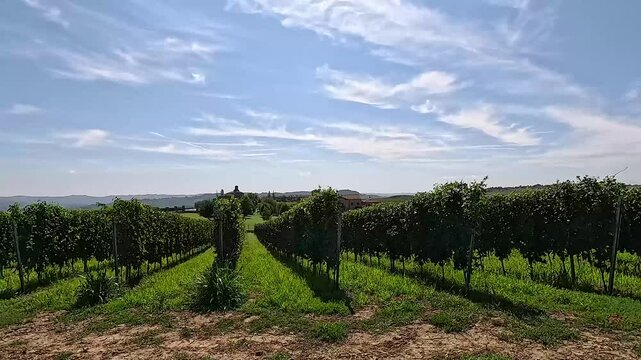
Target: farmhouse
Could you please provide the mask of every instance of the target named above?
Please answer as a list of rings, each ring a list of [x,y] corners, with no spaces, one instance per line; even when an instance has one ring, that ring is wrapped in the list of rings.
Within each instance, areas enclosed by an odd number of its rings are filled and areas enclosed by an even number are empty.
[[[341,195],[339,198],[345,210],[349,210],[362,208],[364,206],[363,201],[360,194],[347,194],[345,195]]]
[[[229,198],[234,197],[240,199],[244,194],[244,193],[240,191],[238,185],[235,185],[234,191],[228,192],[223,196]]]

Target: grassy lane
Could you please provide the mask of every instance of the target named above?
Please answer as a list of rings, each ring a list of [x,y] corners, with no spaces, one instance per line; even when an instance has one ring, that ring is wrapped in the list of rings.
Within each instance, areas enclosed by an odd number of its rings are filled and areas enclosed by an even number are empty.
[[[121,297],[103,306],[87,310],[76,311],[75,315],[95,313],[108,314],[114,314],[126,309],[137,307],[146,312],[164,309],[179,309],[185,302],[185,286],[193,280],[194,275],[200,272],[213,261],[213,252],[209,250],[183,263],[176,265],[169,269],[161,270],[143,278],[141,282],[134,288],[128,291]],[[76,292],[82,280],[79,276],[71,279],[63,280],[28,294],[14,298],[0,301],[0,327],[21,322],[34,316],[39,312],[46,311],[73,310],[76,297]]]
[[[189,305],[189,288],[197,275],[201,274],[214,261],[214,254],[211,249],[167,270],[157,272],[143,279],[139,285],[127,292],[121,297],[113,300],[103,305],[87,309],[77,310],[66,316],[65,320],[70,321],[91,318],[90,330],[98,330],[110,328],[116,325],[126,324],[161,323],[169,324],[168,311],[185,310]]]
[[[259,214],[255,214],[253,215],[245,218],[245,222],[246,230],[249,232],[253,232],[254,228],[255,225],[259,223],[264,222]]]
[[[297,312],[323,314],[349,314],[349,309],[345,301],[340,298],[340,294],[333,292],[327,281],[313,277],[307,277],[299,271],[298,267],[294,266],[289,267],[275,259],[258,240],[253,233],[247,233],[244,248],[239,261],[239,267],[252,300],[246,305],[245,310],[251,312],[261,309],[274,309]]]

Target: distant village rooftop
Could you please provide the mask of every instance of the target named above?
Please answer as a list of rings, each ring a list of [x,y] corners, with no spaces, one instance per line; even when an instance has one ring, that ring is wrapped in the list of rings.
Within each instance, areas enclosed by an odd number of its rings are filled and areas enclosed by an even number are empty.
[[[240,191],[238,185],[235,185],[234,190],[230,192],[225,193],[224,197],[230,197],[241,198],[244,194],[244,193]]]

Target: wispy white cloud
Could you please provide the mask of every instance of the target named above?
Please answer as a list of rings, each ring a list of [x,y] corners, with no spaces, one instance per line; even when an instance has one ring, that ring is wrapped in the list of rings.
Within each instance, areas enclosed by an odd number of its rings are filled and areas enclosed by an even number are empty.
[[[89,130],[75,131],[56,135],[58,138],[72,140],[72,146],[81,148],[86,147],[91,147],[103,145],[109,142],[111,134],[107,131],[100,129],[87,129]]]
[[[139,17],[147,18],[152,25],[146,26],[134,21],[127,21],[109,14],[93,10],[82,4],[63,2],[59,6],[77,21],[77,31],[91,31],[93,40],[91,44],[67,39],[49,38],[25,44],[15,49],[11,49],[13,53],[33,59],[36,64],[48,70],[55,76],[68,79],[84,81],[104,81],[132,85],[148,84],[162,82],[178,82],[188,84],[201,85],[207,83],[207,75],[205,69],[211,65],[219,53],[227,49],[220,38],[210,35],[215,31],[208,27],[206,32],[193,22],[176,24],[159,21],[158,14],[153,12],[155,8],[147,8],[138,3],[130,5],[142,12]],[[44,0],[22,0],[30,6],[39,9],[50,8]],[[51,13],[61,14],[60,10]],[[69,34],[75,37],[80,34]]]
[[[554,7],[528,1],[497,0],[491,2],[514,9],[516,15],[498,24],[495,18],[490,19],[463,17],[453,17],[422,3],[404,0],[374,0],[370,1],[348,0],[228,0],[229,8],[256,14],[268,15],[280,19],[284,26],[304,28],[335,40],[348,41],[352,40],[361,41],[373,47],[372,53],[387,60],[408,65],[429,71],[433,69],[457,69],[456,74],[465,74],[467,80],[474,81],[473,86],[482,91],[489,89],[508,96],[552,97],[561,94],[570,98],[584,97],[588,91],[567,76],[535,63],[528,58],[529,54],[540,52],[534,44],[546,40],[554,25],[555,14]],[[339,86],[330,83],[329,93],[339,97],[384,108],[394,107],[378,91],[384,84],[380,79],[366,75],[359,75],[355,86],[350,83]],[[363,90],[358,85],[367,86]]]
[[[193,41],[185,41],[187,40],[171,37],[167,37],[162,41],[162,45],[166,51],[181,54],[191,54],[196,55],[205,59],[222,50],[222,47],[211,44],[207,44],[192,40]]]
[[[183,144],[178,144],[170,143],[170,144],[155,146],[147,146],[135,145],[127,147],[132,150],[170,155],[176,155],[191,156],[224,160],[229,159],[233,157],[233,153],[234,152],[216,149],[210,149],[203,147],[195,147]]]
[[[367,104],[386,109],[396,108],[402,101],[411,101],[429,95],[450,93],[456,90],[461,86],[454,75],[438,71],[430,71],[422,73],[405,82],[390,84],[380,79],[367,75],[352,74],[332,69],[326,65],[316,69],[317,77],[325,82],[323,87],[328,96],[336,99]]]
[[[280,119],[281,117],[280,115],[275,113],[262,111],[258,111],[251,109],[244,109],[243,112],[246,115],[252,118],[260,120],[273,121]]]
[[[373,0],[369,1],[347,0],[340,1],[330,0],[305,1],[299,0],[230,0],[228,8],[251,13],[261,13],[279,16],[284,26],[307,28],[321,35],[334,38],[345,37],[352,37],[385,47],[396,47],[400,44],[415,47],[438,45],[445,44],[465,49],[472,49],[486,45],[487,41],[477,34],[473,30],[436,10],[416,5],[407,1],[391,0]]]
[[[39,113],[42,111],[39,107],[33,105],[16,103],[11,106],[6,112],[12,115],[31,115]]]
[[[535,2],[528,0],[492,0],[489,2],[501,6],[505,6],[514,9],[516,13],[514,17],[510,19],[505,19],[498,23],[497,29],[500,34],[504,36],[505,42],[510,46],[514,46],[518,45],[519,51],[524,52],[532,50],[537,43],[547,39],[550,35],[554,27],[556,20],[556,12],[554,11],[553,4],[548,4],[541,2]]]
[[[250,125],[236,122],[232,124],[224,121],[205,127],[190,127],[183,129],[187,135],[202,137],[259,138],[271,141],[292,141],[304,143],[334,151],[338,153],[360,155],[373,159],[392,160],[404,158],[417,158],[433,156],[435,153],[447,151],[451,149],[445,144],[446,139],[434,140],[435,134],[415,133],[388,126],[375,127],[362,124],[345,122],[331,123],[324,123],[318,122],[302,131],[295,131],[290,129],[283,123],[262,122]]]
[[[519,127],[515,124],[505,125],[502,120],[496,112],[491,106],[484,105],[477,108],[468,109],[455,114],[441,116],[438,120],[462,128],[475,129],[480,131],[505,143],[527,146],[536,145],[540,143],[540,138],[536,137],[527,127]]]
[[[227,100],[242,100],[246,99],[246,97],[239,95],[229,94],[225,93],[209,92],[195,92],[192,94],[199,96],[210,98],[224,99]]]
[[[244,158],[252,158],[273,156],[278,154],[275,152],[267,152],[275,149],[264,149],[261,145],[254,141],[247,141],[231,143],[221,143],[188,141],[175,138],[153,131],[148,133],[161,139],[162,144],[154,145],[145,144],[149,139],[130,141],[120,146],[126,149],[159,154],[184,156],[224,161],[233,159]],[[258,147],[264,152],[256,152]]]
[[[618,167],[630,165],[641,165],[641,126],[638,118],[617,117],[589,108],[574,108],[558,106],[545,107],[545,111],[551,119],[571,128],[572,132],[563,138],[563,146],[557,146],[539,156],[535,156],[526,161],[543,164],[571,166],[591,166],[600,165],[608,167]]]
[[[71,24],[64,18],[60,9],[54,6],[45,5],[41,0],[23,0],[24,3],[31,8],[36,10],[46,19],[51,22],[59,25],[64,28],[68,28]]]
[[[60,49],[51,49],[43,54],[53,56],[61,62],[63,66],[51,68],[50,71],[56,76],[63,78],[86,81],[104,81],[134,85],[138,85],[164,81],[180,82],[190,84],[202,84],[206,82],[206,74],[192,68],[182,68],[170,61],[164,61],[159,57],[155,57],[151,54],[144,54],[119,50],[107,55],[92,53],[81,53]]]

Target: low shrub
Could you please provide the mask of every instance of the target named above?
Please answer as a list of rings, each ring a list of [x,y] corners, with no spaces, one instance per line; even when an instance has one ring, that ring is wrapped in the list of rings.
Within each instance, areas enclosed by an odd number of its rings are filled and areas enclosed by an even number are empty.
[[[78,290],[76,304],[77,307],[86,307],[105,303],[116,297],[120,294],[120,287],[113,277],[109,276],[106,272],[101,271],[97,273],[88,273],[82,276],[83,280]]]
[[[228,264],[215,262],[212,266],[206,269],[196,280],[193,287],[191,296],[192,302],[192,306],[195,310],[206,311],[215,311],[236,309],[242,305],[246,300],[246,296],[243,288],[239,271]]]

